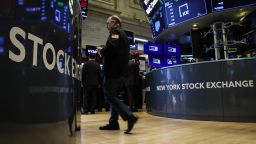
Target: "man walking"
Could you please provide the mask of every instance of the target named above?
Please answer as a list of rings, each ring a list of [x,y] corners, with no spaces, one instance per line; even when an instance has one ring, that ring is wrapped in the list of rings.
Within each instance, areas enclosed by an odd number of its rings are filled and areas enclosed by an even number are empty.
[[[111,106],[111,115],[109,120],[109,124],[106,125],[99,128],[101,130],[119,130],[118,115],[120,114],[124,121],[127,121],[127,129],[125,130],[125,134],[129,134],[138,119],[129,109],[126,105],[119,100],[117,96],[120,88],[124,85],[126,75],[128,70],[129,52],[129,41],[126,34],[121,28],[121,20],[118,16],[114,15],[108,18],[106,22],[107,23],[107,27],[109,31],[109,35],[106,44],[104,48],[98,48],[97,50],[99,54],[103,57],[103,61],[104,81],[103,79],[104,94]]]

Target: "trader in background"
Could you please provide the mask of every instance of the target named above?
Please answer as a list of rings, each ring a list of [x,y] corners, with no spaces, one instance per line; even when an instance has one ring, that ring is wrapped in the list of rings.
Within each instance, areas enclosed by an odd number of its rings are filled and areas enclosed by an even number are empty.
[[[93,114],[95,113],[96,103],[98,93],[100,86],[101,81],[101,77],[100,72],[101,72],[99,63],[95,61],[95,56],[91,55],[89,57],[89,61],[86,61],[83,66],[82,76],[82,80],[84,91],[84,112],[86,115],[89,111],[92,115]]]

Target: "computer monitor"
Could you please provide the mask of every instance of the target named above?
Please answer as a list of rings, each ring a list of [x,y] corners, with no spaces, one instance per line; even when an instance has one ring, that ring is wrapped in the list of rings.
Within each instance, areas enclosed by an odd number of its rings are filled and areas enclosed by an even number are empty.
[[[181,63],[181,59],[180,56],[173,56],[175,55],[171,56],[170,55],[168,56],[164,56],[162,60],[162,66],[166,66],[164,67],[169,66],[171,66],[176,65]]]
[[[85,50],[86,56],[96,56],[97,52],[96,50],[96,46],[90,45],[86,45],[86,49]]]
[[[207,14],[207,8],[205,0],[166,0],[165,4],[166,22],[167,27],[172,27],[178,24],[195,18],[200,17]]]
[[[237,1],[227,0],[211,0],[212,10],[214,12],[230,9],[238,8],[241,7],[253,5],[256,5],[256,0],[241,0]]]
[[[84,20],[85,19],[87,18],[88,4],[88,0],[80,0],[81,10],[82,14],[81,14]]]
[[[175,44],[164,44],[164,55],[175,55],[180,56],[180,46],[179,46]]]
[[[150,21],[151,26],[152,36],[153,38],[157,38],[159,34],[165,30],[166,29],[165,20],[164,12],[164,8],[162,5],[155,13],[151,18],[149,21]]]
[[[162,56],[156,55],[149,55],[148,58],[148,62],[149,66],[157,67],[158,68],[163,66],[163,62],[162,64],[163,59]]]
[[[154,43],[148,42],[149,43],[144,43],[144,54],[155,55],[163,55],[163,51],[162,44],[158,43]]]
[[[148,18],[151,19],[151,18],[155,13],[163,4],[163,0],[140,0],[140,4],[141,6],[144,10],[145,11]]]

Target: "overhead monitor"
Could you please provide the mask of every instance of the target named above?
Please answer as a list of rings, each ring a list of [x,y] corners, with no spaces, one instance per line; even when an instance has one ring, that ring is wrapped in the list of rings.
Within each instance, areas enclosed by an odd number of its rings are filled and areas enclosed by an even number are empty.
[[[162,66],[171,66],[176,65],[181,63],[181,62],[180,58],[181,60],[180,56],[164,56],[162,60]]]
[[[220,11],[228,9],[238,8],[240,7],[252,5],[256,5],[256,0],[241,0],[237,1],[227,0],[211,0],[212,8],[212,10],[213,12]]]
[[[200,17],[207,14],[207,9],[205,0],[192,0],[194,1],[188,0],[166,0],[165,4],[166,22],[166,23],[168,27],[172,27],[178,24],[195,18]]]
[[[87,18],[88,4],[88,0],[80,0],[81,10],[83,19]]]
[[[69,33],[71,32],[70,29],[71,25],[72,24],[68,23],[70,16],[69,7],[67,3],[61,2],[53,2],[52,8],[53,6],[53,12],[52,12],[54,16],[53,17],[53,23],[60,28],[65,30]]]
[[[157,67],[162,67],[163,66],[162,63],[163,60],[162,56],[156,55],[149,55],[148,58],[148,63],[150,66]]]
[[[140,4],[141,6],[145,11],[148,18],[151,18],[160,7],[163,3],[163,0],[140,0]]]
[[[164,55],[173,55],[180,56],[180,47],[178,45],[174,44],[164,44]]]
[[[39,20],[43,21],[51,19],[51,9],[54,7],[52,6],[50,7],[51,4],[55,2],[48,0],[47,1],[43,0],[40,2],[33,0],[17,0],[16,3],[16,7],[17,11],[19,11],[16,15],[17,20]]]
[[[152,33],[152,37],[155,38],[166,28],[165,23],[164,11],[164,7],[160,7],[151,18],[149,21],[150,21]]]
[[[148,42],[150,43],[144,43],[144,52],[145,54],[154,55],[162,55],[163,53],[163,51],[162,44],[156,43],[152,43]]]

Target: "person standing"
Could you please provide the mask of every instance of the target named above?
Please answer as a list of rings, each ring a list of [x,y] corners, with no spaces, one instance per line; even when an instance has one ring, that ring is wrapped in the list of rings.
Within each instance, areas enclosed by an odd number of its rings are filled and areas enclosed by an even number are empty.
[[[128,75],[126,81],[126,86],[128,98],[128,104],[130,109],[134,112],[138,112],[139,99],[138,95],[139,87],[139,64],[134,62],[133,60],[130,60],[128,66]]]
[[[121,20],[117,15],[113,15],[108,18],[106,22],[109,31],[109,35],[105,47],[101,48],[97,47],[97,52],[101,55],[103,59],[103,63],[104,79],[103,81],[104,95],[110,104],[111,108],[111,115],[109,119],[109,123],[106,125],[99,128],[101,130],[118,130],[120,129],[118,121],[118,117],[120,113],[120,115],[124,121],[127,121],[127,128],[124,133],[128,135],[133,128],[138,119],[129,109],[124,103],[120,101],[118,97],[118,93],[121,87],[124,86],[125,78],[127,76],[129,56],[129,41],[124,31],[121,27]]]
[[[82,77],[82,81],[84,89],[84,112],[86,115],[89,111],[92,114],[96,113],[95,112],[96,103],[98,91],[99,91],[101,81],[100,70],[100,65],[97,61],[96,63],[94,56],[89,56],[89,61],[86,61],[83,66]]]

